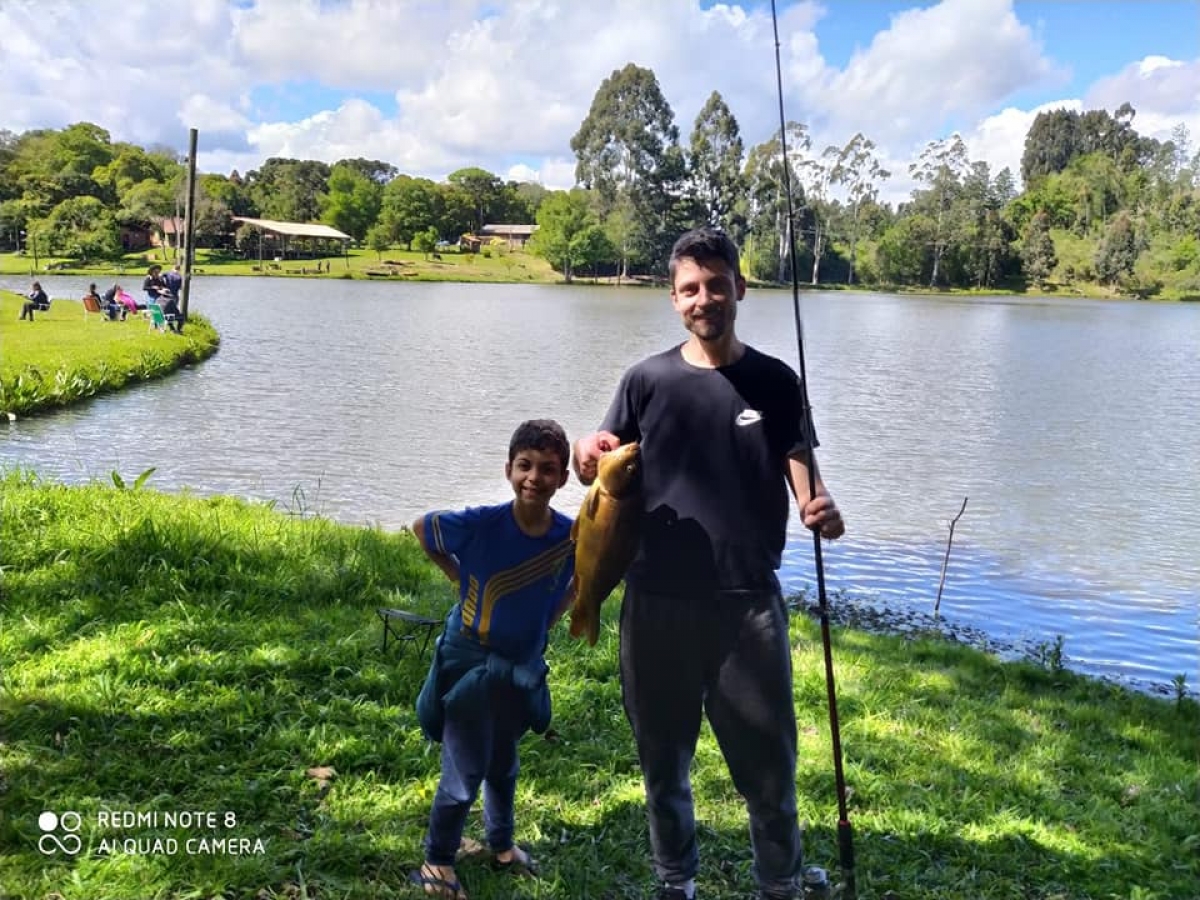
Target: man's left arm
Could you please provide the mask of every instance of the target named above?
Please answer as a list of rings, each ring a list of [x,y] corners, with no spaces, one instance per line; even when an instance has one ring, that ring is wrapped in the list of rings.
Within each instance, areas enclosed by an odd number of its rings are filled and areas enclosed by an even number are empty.
[[[815,456],[811,451],[788,456],[786,474],[797,502],[803,525],[810,529],[819,528],[821,536],[827,539],[837,539],[845,533],[845,526],[836,504],[822,480]],[[808,462],[811,457],[816,495],[810,496]]]

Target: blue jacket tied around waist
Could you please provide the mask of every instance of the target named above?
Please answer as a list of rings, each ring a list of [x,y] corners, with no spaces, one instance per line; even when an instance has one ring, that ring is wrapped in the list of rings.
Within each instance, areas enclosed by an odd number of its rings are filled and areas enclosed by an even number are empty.
[[[421,729],[430,740],[441,742],[446,715],[457,717],[480,716],[490,703],[491,688],[508,683],[518,689],[523,699],[524,727],[538,733],[546,732],[551,719],[551,701],[546,679],[549,667],[540,655],[525,663],[515,663],[477,643],[445,632],[437,639],[429,672],[417,699],[416,710]]]

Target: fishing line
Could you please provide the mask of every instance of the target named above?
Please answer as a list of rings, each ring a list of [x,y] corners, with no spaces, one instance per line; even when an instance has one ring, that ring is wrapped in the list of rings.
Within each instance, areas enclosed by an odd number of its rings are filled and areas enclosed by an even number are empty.
[[[829,615],[824,573],[820,529],[813,528],[813,550],[818,592],[820,624],[823,647],[830,726],[839,819],[837,829],[842,882],[840,896],[846,900],[856,900],[852,827],[849,822],[832,655]],[[793,297],[793,307],[797,342],[803,421],[812,422],[806,373],[803,328],[800,312],[794,213],[790,166],[788,158],[778,26],[775,0],[771,0],[771,7],[774,38],[783,176],[787,209],[788,236]],[[814,453],[810,443],[807,461],[809,497],[816,497],[816,469]]]

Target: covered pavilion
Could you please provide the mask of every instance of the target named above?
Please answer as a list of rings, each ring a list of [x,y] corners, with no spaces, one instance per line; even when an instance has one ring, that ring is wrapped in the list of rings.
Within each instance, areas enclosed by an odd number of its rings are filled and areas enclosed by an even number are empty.
[[[275,245],[266,255],[277,262],[287,259],[290,251],[297,256],[292,243],[298,241],[305,247],[304,256],[308,257],[334,255],[317,251],[328,248],[327,242],[341,241],[339,256],[346,256],[352,236],[325,224],[288,222],[239,216],[233,216],[233,221],[247,224],[259,230],[258,254],[260,266],[264,257],[264,237]]]

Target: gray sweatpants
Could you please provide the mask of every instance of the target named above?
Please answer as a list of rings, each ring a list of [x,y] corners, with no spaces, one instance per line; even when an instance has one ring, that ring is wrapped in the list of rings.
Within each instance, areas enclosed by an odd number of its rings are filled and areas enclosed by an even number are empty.
[[[679,884],[698,874],[698,854],[689,771],[704,713],[708,717],[735,786],[747,804],[756,878],[765,896],[793,897],[803,862],[795,795],[797,738],[787,613],[779,591],[726,593],[701,597],[652,594],[627,585],[620,620],[620,662],[624,707],[633,730],[643,774],[655,871],[661,880]]]

